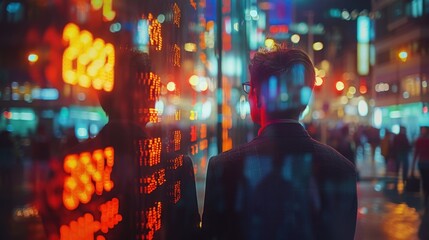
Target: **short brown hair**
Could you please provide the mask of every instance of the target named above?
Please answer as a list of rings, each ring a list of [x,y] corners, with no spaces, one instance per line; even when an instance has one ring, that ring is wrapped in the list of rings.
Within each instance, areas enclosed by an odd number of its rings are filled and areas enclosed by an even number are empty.
[[[310,101],[311,95],[315,80],[315,70],[312,62],[306,53],[298,49],[289,49],[281,47],[277,47],[274,51],[261,51],[255,54],[249,65],[250,77],[251,85],[257,89],[256,94],[265,96],[268,102],[267,112],[271,117],[280,119],[283,118],[298,118],[301,113],[306,107]]]
[[[274,76],[279,75],[289,70],[292,65],[297,63],[301,63],[305,66],[306,72],[306,83],[308,87],[313,88],[314,83],[315,79],[315,73],[314,66],[308,55],[303,51],[299,49],[291,49],[280,47],[274,51],[261,51],[257,52],[251,60],[249,65],[249,69],[251,77],[252,84],[260,85],[261,82],[268,80],[270,76]]]

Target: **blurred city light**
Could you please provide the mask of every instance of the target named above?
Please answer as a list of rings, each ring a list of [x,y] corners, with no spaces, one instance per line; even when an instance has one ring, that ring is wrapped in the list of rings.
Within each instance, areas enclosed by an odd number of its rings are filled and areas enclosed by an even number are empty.
[[[293,34],[291,37],[291,42],[295,43],[293,44],[298,44],[300,40],[300,36],[297,34]]]
[[[168,82],[166,87],[168,91],[170,91],[171,92],[176,90],[176,84],[173,82]]]
[[[360,116],[364,116],[363,117],[368,115],[368,110],[369,110],[367,102],[363,99],[361,99],[360,101],[359,99],[358,108],[358,112]]]
[[[164,14],[159,14],[157,18],[158,22],[162,24],[162,22],[163,24],[166,18]]]
[[[335,86],[337,91],[341,91],[344,90],[345,86],[343,82],[341,81],[337,81]]]
[[[189,82],[191,86],[197,86],[199,82],[199,77],[197,75],[193,75],[189,78]]]
[[[271,49],[274,47],[275,41],[272,39],[269,38],[265,40],[265,44],[264,42],[266,48]]]
[[[320,77],[316,77],[315,84],[315,86],[321,86],[323,83],[324,82],[322,78]]]
[[[119,32],[120,31],[122,26],[121,25],[120,23],[114,23],[110,25],[110,32],[115,33],[115,32]]]
[[[30,63],[34,63],[38,61],[39,57],[38,55],[34,53],[30,53],[28,56],[28,60]]]
[[[194,43],[185,43],[184,46],[184,50],[188,52],[196,52],[197,50],[197,45]]]
[[[406,62],[408,57],[408,52],[406,51],[400,51],[398,54],[399,59],[403,62]]]
[[[317,42],[313,43],[313,48],[315,51],[319,51],[323,49],[324,46],[322,42]]]
[[[6,10],[7,12],[12,13],[17,13],[20,9],[21,11],[22,5],[22,4],[18,2],[11,2],[7,5]]]

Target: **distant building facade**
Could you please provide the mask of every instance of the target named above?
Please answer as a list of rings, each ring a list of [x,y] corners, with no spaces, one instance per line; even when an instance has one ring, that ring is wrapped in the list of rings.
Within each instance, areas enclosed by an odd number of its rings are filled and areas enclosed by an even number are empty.
[[[429,29],[428,25],[429,19],[429,0],[412,0],[408,1],[398,0],[372,0],[372,11],[376,15],[375,24],[375,40],[376,62],[373,71],[372,90],[375,107],[373,120],[375,126],[386,128],[398,132],[400,125],[407,127],[410,140],[418,137],[419,125],[429,125],[428,105],[429,101]]]

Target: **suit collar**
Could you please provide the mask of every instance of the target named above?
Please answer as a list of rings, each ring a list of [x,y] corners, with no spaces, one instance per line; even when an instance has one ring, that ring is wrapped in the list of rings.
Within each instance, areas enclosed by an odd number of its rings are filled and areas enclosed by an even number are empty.
[[[267,124],[258,131],[258,137],[272,137],[279,136],[300,137],[310,137],[308,133],[305,129],[301,123],[295,120],[280,120],[282,121],[271,122]]]

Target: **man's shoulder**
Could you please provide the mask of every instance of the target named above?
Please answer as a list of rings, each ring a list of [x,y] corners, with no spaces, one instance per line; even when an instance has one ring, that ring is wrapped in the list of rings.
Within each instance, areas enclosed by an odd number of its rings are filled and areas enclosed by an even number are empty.
[[[227,162],[232,160],[236,161],[240,159],[242,159],[247,155],[252,154],[256,154],[256,149],[258,144],[253,141],[244,144],[228,150],[210,158],[210,161],[224,162],[226,161]]]
[[[314,155],[315,153],[317,159],[320,159],[320,164],[321,162],[322,166],[326,166],[333,169],[344,170],[348,170],[354,172],[356,171],[356,168],[354,164],[336,150],[330,146],[322,143],[320,142],[315,141],[314,148]]]

